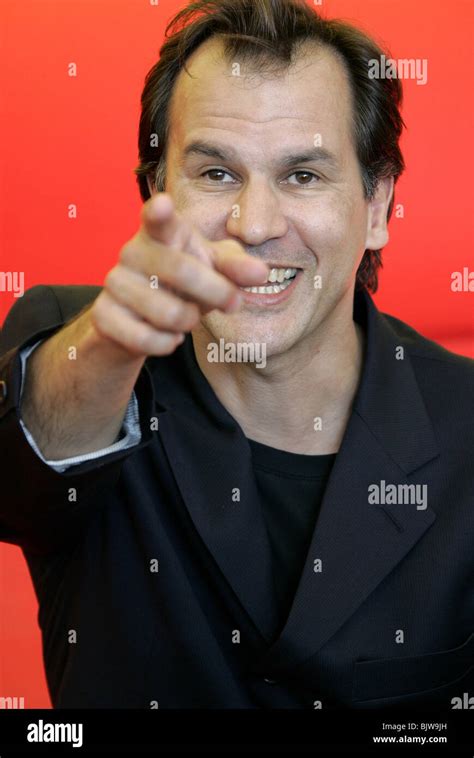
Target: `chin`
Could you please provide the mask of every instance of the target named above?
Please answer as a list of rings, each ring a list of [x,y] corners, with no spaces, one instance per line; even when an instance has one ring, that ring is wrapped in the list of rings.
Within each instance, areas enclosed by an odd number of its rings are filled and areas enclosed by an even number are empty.
[[[205,329],[207,342],[218,342],[222,339],[226,343],[248,343],[265,345],[267,357],[282,354],[292,347],[302,335],[295,334],[295,319],[293,318],[291,324],[275,323],[266,322],[258,323],[254,314],[249,314],[248,319],[240,314],[225,316],[219,313],[210,313],[201,322]]]

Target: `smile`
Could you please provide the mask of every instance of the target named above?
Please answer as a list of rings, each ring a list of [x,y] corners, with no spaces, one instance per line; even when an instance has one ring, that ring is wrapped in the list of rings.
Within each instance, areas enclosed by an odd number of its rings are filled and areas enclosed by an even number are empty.
[[[249,306],[260,308],[276,307],[282,305],[292,297],[299,282],[303,275],[303,269],[299,268],[283,267],[275,267],[271,268],[267,282],[263,285],[251,287],[240,287],[244,302]]]
[[[297,275],[298,269],[294,268],[272,268],[268,277],[267,284],[262,286],[244,287],[240,287],[241,290],[252,293],[261,294],[274,294],[282,292],[288,287],[289,287]]]

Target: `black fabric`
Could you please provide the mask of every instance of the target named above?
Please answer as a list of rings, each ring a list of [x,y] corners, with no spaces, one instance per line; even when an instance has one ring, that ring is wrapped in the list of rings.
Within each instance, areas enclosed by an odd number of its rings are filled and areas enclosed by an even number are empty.
[[[354,316],[367,335],[362,375],[345,433],[328,477],[304,562],[287,617],[281,629],[281,606],[273,580],[276,563],[267,513],[276,495],[262,503],[258,482],[262,472],[253,466],[252,448],[241,427],[218,399],[197,364],[191,335],[171,356],[147,359],[136,383],[142,439],[137,446],[77,465],[59,474],[42,462],[26,440],[19,422],[20,348],[53,332],[99,294],[100,287],[37,286],[27,290],[8,312],[0,338],[0,419],[0,539],[21,546],[38,599],[46,678],[54,707],[135,708],[235,708],[384,708],[391,707],[451,708],[451,700],[474,688],[474,361],[443,349],[394,317],[380,312],[367,292],[355,293]],[[374,483],[404,488],[427,487],[427,501],[422,509],[406,499],[370,501],[367,493]],[[314,572],[315,559],[323,570]]]
[[[326,483],[337,454],[317,455],[304,455],[276,449],[253,440],[249,439],[255,475],[272,551],[274,587],[279,609],[279,628],[283,626],[288,614],[305,561],[317,519]]]

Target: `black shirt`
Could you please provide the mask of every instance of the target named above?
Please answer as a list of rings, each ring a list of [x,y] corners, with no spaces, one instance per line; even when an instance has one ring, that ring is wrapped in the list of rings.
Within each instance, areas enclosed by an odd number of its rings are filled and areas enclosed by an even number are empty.
[[[271,545],[273,565],[273,577],[279,609],[280,626],[282,627],[288,615],[305,561],[318,515],[326,484],[337,454],[317,455],[296,454],[271,447],[248,439],[251,449],[254,470],[266,525]]]

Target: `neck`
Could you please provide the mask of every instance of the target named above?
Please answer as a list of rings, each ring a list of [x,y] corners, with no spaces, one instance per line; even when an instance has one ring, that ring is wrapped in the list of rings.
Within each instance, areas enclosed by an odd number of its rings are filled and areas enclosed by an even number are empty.
[[[239,424],[247,437],[261,443],[290,452],[315,455],[334,453],[339,449],[349,418],[362,371],[365,337],[363,330],[352,318],[352,299],[349,307],[342,303],[337,315],[333,313],[319,328],[284,353],[267,357],[265,369],[249,363],[212,363],[207,360],[207,344],[215,340],[202,325],[192,332],[195,353],[198,364],[219,400]]]

